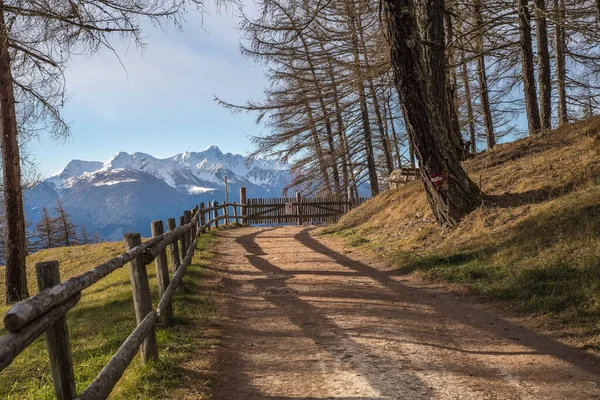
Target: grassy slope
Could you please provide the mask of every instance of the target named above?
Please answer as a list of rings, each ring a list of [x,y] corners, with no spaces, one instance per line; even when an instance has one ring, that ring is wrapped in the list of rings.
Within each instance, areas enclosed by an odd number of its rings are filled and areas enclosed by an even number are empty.
[[[592,118],[546,134],[499,146],[466,162],[465,167],[488,196],[483,205],[463,221],[456,230],[442,232],[432,218],[420,183],[413,183],[402,188],[386,192],[347,215],[329,231],[346,238],[351,245],[367,247],[378,252],[398,268],[399,273],[412,273],[426,279],[460,285],[523,312],[540,316],[553,329],[559,329],[578,342],[600,350],[600,208],[600,118]]]
[[[160,327],[157,331],[160,361],[152,365],[142,365],[138,356],[127,370],[110,398],[133,399],[168,398],[184,374],[181,365],[193,350],[213,347],[219,336],[213,334],[210,322],[215,318],[215,303],[201,286],[210,280],[202,266],[213,256],[209,248],[215,237],[209,233],[199,240],[199,249],[185,276],[183,285],[175,296],[174,303],[175,325],[171,327]],[[135,317],[128,268],[123,267],[84,291],[80,303],[67,314],[78,394],[82,391],[100,371],[135,327]],[[7,369],[0,373],[0,398],[13,399],[54,399],[45,340],[42,336],[20,355]],[[60,261],[62,281],[124,252],[124,245],[118,242],[43,250],[28,258],[28,265],[30,294],[37,293],[34,270],[34,263],[45,260],[56,260]],[[157,285],[154,264],[149,264],[148,271],[154,306],[158,301]],[[205,393],[211,382],[199,380],[197,390]],[[0,303],[2,316],[8,307]],[[0,287],[4,287],[3,273],[0,277]]]

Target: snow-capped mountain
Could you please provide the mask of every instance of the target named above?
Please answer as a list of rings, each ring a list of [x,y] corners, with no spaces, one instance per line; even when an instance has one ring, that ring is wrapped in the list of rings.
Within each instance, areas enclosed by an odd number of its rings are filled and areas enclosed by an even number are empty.
[[[272,160],[256,159],[251,160],[239,154],[223,153],[217,146],[211,146],[200,152],[185,152],[168,158],[160,159],[144,153],[119,153],[106,162],[74,160],[68,163],[63,170],[45,179],[26,193],[26,205],[28,217],[34,224],[40,219],[42,206],[52,210],[59,197],[76,224],[85,225],[88,232],[97,231],[106,238],[118,240],[125,231],[137,231],[148,235],[150,220],[178,217],[183,209],[192,207],[200,202],[225,200],[224,177],[228,179],[230,200],[237,200],[240,186],[247,187],[248,197],[278,197],[290,180],[288,166]]]
[[[79,181],[94,179],[95,175],[123,169],[145,172],[161,180],[180,191],[187,194],[199,194],[215,190],[224,187],[224,177],[227,176],[230,184],[238,183],[240,187],[248,183],[260,186],[269,191],[281,189],[288,183],[289,177],[286,166],[271,160],[254,159],[250,161],[242,155],[229,153],[223,154],[217,146],[211,146],[201,152],[185,152],[169,158],[159,159],[147,154],[138,152],[131,154],[121,152],[105,163],[76,160],[71,161],[63,170],[49,177],[43,181],[54,185],[55,189],[59,191],[70,188]]]

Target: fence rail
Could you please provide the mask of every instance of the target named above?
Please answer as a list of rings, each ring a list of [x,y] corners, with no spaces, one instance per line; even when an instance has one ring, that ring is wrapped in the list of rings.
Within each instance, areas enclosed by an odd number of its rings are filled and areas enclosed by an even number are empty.
[[[62,283],[60,281],[58,261],[51,261],[35,264],[39,293],[12,306],[4,316],[4,324],[9,333],[0,338],[0,371],[6,368],[24,349],[45,332],[55,393],[58,400],[86,399],[105,399],[111,392],[139,350],[143,362],[158,359],[158,350],[154,328],[158,319],[168,324],[173,321],[172,299],[193,258],[200,235],[221,223],[228,224],[234,221],[239,224],[256,223],[279,223],[296,221],[301,225],[304,220],[335,221],[346,211],[367,199],[361,198],[354,202],[341,199],[303,199],[299,194],[294,198],[272,199],[246,199],[246,188],[240,188],[240,203],[220,203],[214,202],[207,207],[202,203],[191,210],[186,210],[180,218],[180,226],[176,227],[175,217],[167,219],[167,232],[164,232],[163,221],[153,221],[151,225],[153,237],[142,243],[140,233],[129,233],[124,236],[126,252]],[[137,326],[87,388],[77,395],[69,339],[66,322],[66,315],[80,300],[82,291],[124,266],[129,263],[130,276]],[[152,262],[156,264],[159,300],[156,310],[152,305],[146,266]],[[171,278],[167,266],[167,248],[173,269]]]

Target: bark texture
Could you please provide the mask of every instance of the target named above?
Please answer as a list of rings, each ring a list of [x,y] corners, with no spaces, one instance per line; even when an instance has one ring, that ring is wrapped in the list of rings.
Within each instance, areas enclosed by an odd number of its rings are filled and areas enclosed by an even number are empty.
[[[481,0],[474,0],[473,5],[475,23],[479,32],[476,39],[477,57],[477,72],[479,87],[481,110],[485,131],[487,146],[489,149],[494,148],[496,142],[493,124],[492,114],[489,97],[488,82],[486,68],[484,46],[484,37],[483,33],[484,29],[484,25]]]
[[[523,85],[527,118],[528,122],[529,134],[538,133],[541,129],[541,123],[535,83],[534,64],[534,59],[532,46],[531,25],[531,16],[530,14],[528,0],[518,0],[518,12],[520,39]]]
[[[0,10],[0,138],[0,142],[2,157],[5,211],[6,215],[6,238],[7,242],[6,251],[6,303],[11,304],[29,297],[27,288],[26,269],[26,248],[25,221],[22,194],[20,160],[13,86],[13,80],[4,12]],[[0,0],[0,8],[5,4]]]
[[[470,179],[462,167],[456,154],[451,147],[439,101],[431,101],[434,97],[433,87],[436,77],[439,85],[439,76],[432,77],[426,72],[443,70],[444,58],[431,57],[424,51],[417,21],[414,0],[385,0],[388,17],[388,36],[390,40],[392,66],[395,73],[395,81],[402,98],[410,140],[413,144],[419,163],[421,177],[434,216],[442,226],[453,226],[480,205],[482,195],[479,189]],[[443,21],[443,0],[431,0],[425,10],[426,13],[439,15],[429,15],[429,19]],[[443,75],[441,81],[445,82]]]

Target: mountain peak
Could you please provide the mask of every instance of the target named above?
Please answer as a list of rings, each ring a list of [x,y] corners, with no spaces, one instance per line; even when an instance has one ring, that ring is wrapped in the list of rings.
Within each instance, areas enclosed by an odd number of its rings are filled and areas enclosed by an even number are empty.
[[[214,153],[218,154],[222,154],[222,152],[219,147],[215,145],[212,145],[208,147],[203,151],[206,152]]]
[[[98,169],[102,167],[102,162],[92,161],[87,161],[76,159],[69,162],[62,170],[52,175],[51,177],[57,178],[57,182],[62,179],[63,180],[73,177],[78,176],[86,172],[90,172]]]
[[[123,151],[119,151],[112,159],[114,160],[117,159],[129,158],[131,155],[128,153]]]

